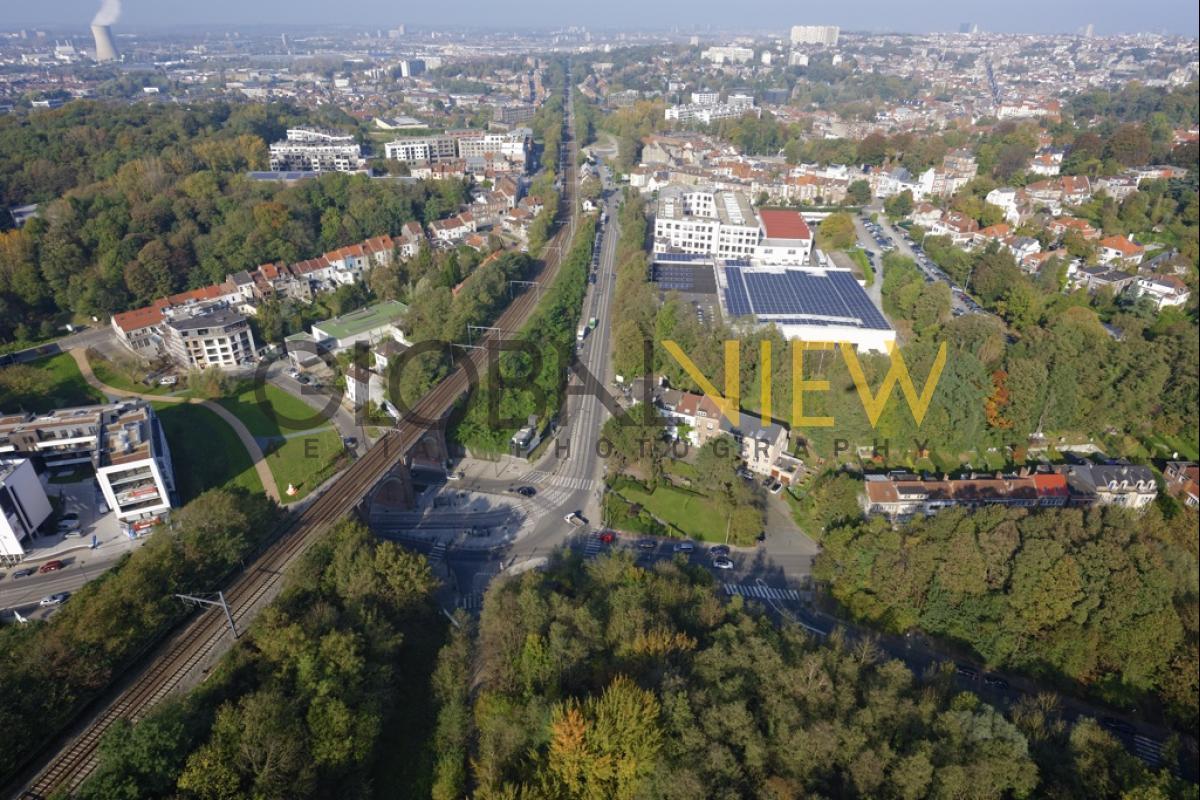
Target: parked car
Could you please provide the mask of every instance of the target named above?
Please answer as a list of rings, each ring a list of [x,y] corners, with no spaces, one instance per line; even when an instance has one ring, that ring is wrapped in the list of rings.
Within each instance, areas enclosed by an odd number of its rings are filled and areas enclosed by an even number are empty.
[[[771,494],[779,494],[783,487],[783,484],[780,482],[775,482],[770,489]]]
[[[677,553],[689,553],[694,551],[695,547],[693,542],[685,540],[674,544],[673,551]]]
[[[990,687],[1002,690],[1008,689],[1010,684],[1004,679],[995,675],[987,675],[984,679],[985,684]]]
[[[449,481],[458,481],[463,479],[464,475],[462,471],[455,471],[447,474],[446,479]]]
[[[735,565],[733,561],[726,557],[721,557],[713,560],[712,564],[716,569],[726,570],[733,569]]]
[[[293,379],[299,379],[301,375],[300,371],[294,367],[286,370],[285,373],[287,376]]]
[[[80,527],[80,518],[77,512],[68,512],[61,515],[56,524],[56,530],[60,533],[68,533],[78,531]]]
[[[38,573],[44,574],[64,569],[65,565],[61,560],[54,559],[45,563],[38,569]]]
[[[60,592],[42,598],[39,602],[39,606],[43,607],[59,605],[66,601],[70,594],[69,592]]]
[[[728,557],[731,551],[728,545],[717,545],[710,548],[709,549],[708,553],[711,558]]]
[[[612,544],[616,539],[616,534],[610,530],[604,530],[599,535],[599,541],[603,544]]]
[[[638,549],[645,551],[649,551],[657,549],[658,545],[657,541],[653,539],[643,539],[638,541],[637,545]]]
[[[26,577],[35,574],[38,570],[34,567],[28,567],[30,568],[25,568],[14,571],[13,578],[16,579]]]
[[[957,674],[968,680],[976,680],[979,674],[977,670],[969,665],[961,664],[956,664],[956,670]]]
[[[575,527],[582,527],[586,525],[588,521],[577,511],[575,511],[565,515],[564,520]]]

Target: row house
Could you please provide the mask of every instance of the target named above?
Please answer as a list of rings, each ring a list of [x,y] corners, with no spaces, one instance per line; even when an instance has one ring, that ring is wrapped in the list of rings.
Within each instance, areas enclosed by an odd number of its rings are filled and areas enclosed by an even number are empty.
[[[930,231],[931,235],[949,236],[953,243],[959,246],[966,246],[973,241],[975,234],[980,230],[976,220],[960,212],[950,211],[946,213],[931,226]]]
[[[1051,209],[1052,213],[1059,216],[1064,206],[1077,206],[1087,201],[1092,197],[1093,189],[1090,179],[1085,176],[1062,176],[1058,178],[1040,181],[1027,185],[1024,190],[1027,201],[1035,206],[1044,206]]]
[[[467,211],[446,219],[433,221],[429,226],[431,239],[449,244],[457,242],[476,230],[476,222],[471,212]]]
[[[1157,498],[1157,486],[1153,472],[1149,467],[1122,463],[1108,464],[1074,464],[1061,467],[1057,470],[1066,477],[1071,498],[1069,504],[1082,506],[1099,505],[1110,505],[1136,509],[1143,509]]]
[[[1106,266],[1082,267],[1073,275],[1073,282],[1076,286],[1084,289],[1092,293],[1102,289],[1108,289],[1115,295],[1120,294],[1135,282],[1137,276],[1118,270],[1112,269]]]
[[[882,515],[892,518],[907,518],[918,514],[931,515],[942,509],[959,506],[975,508],[994,505],[1029,508],[1061,507],[1067,504],[1069,497],[1068,481],[1063,475],[1052,472],[1031,473],[1024,469],[1016,475],[972,476],[964,479],[929,480],[905,473],[866,476],[863,495],[860,502],[865,513]]]
[[[1141,260],[1144,253],[1144,248],[1123,236],[1109,236],[1099,241],[1099,259],[1102,263],[1110,265],[1137,265]]]
[[[1101,235],[1100,231],[1093,227],[1088,221],[1073,217],[1060,217],[1051,221],[1047,226],[1048,232],[1060,239],[1073,231],[1086,241],[1097,241]]]
[[[1139,278],[1136,285],[1139,296],[1148,297],[1153,301],[1157,309],[1161,310],[1165,307],[1176,307],[1185,305],[1190,298],[1190,289],[1180,278],[1174,275],[1153,275]]]

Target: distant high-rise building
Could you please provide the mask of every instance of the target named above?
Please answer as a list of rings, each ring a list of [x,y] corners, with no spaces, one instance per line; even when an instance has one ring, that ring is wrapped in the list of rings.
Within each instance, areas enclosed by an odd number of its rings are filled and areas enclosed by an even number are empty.
[[[1090,23],[1085,26],[1083,33],[1084,38],[1092,38],[1094,35],[1094,24]]]
[[[979,27],[977,23],[969,22],[962,22],[959,26],[959,33],[968,34],[975,34],[979,32]]]
[[[828,46],[837,46],[841,28],[837,26],[819,25],[796,25],[791,28],[790,37],[792,44],[810,44]]]
[[[112,38],[109,26],[105,25],[93,25],[91,28],[95,43],[96,51],[96,61],[101,62],[112,61],[118,59],[118,53]]]

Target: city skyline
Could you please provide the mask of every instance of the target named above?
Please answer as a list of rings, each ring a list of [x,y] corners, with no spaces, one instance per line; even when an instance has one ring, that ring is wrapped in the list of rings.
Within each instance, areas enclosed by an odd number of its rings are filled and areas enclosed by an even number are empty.
[[[873,0],[847,9],[802,10],[779,0],[760,0],[733,13],[725,6],[703,8],[673,0],[648,7],[622,0],[599,7],[575,7],[532,3],[517,11],[501,12],[488,4],[468,2],[454,15],[454,24],[498,28],[585,26],[598,30],[638,28],[702,33],[707,30],[784,31],[793,24],[831,24],[849,31],[916,33],[957,31],[961,23],[972,23],[988,33],[1073,34],[1091,23],[1097,35],[1140,32],[1196,36],[1200,21],[1196,5],[1175,0],[1151,0],[1134,8],[1126,5],[1105,8],[1077,0],[1049,7],[1026,0],[995,7],[968,9],[942,1],[902,7]],[[116,25],[127,30],[183,25],[277,25],[280,18],[289,20],[283,27],[329,24],[328,5],[309,1],[283,3],[273,0],[250,4],[219,0],[203,4],[148,3],[143,0],[128,0]],[[398,9],[380,0],[351,0],[339,6],[338,20],[351,20],[350,27],[388,27],[400,24],[438,27],[446,18],[436,9]],[[6,10],[6,30],[26,26],[79,27],[83,32],[101,5],[93,0],[62,0],[51,8],[27,4]]]

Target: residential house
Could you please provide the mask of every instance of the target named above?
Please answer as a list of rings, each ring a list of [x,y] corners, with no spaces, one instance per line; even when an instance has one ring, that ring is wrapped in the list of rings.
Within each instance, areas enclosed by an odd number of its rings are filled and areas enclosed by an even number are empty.
[[[1123,236],[1115,235],[1099,240],[1099,259],[1103,264],[1135,265],[1140,262],[1144,253],[1144,248]]]
[[[1187,285],[1178,277],[1174,275],[1152,275],[1138,278],[1136,285],[1139,296],[1146,296],[1151,298],[1159,310],[1168,306],[1184,306],[1190,298],[1190,291]]]
[[[1167,491],[1178,499],[1186,506],[1190,508],[1200,507],[1200,466],[1193,462],[1169,461],[1165,466],[1163,473],[1166,485]]]

